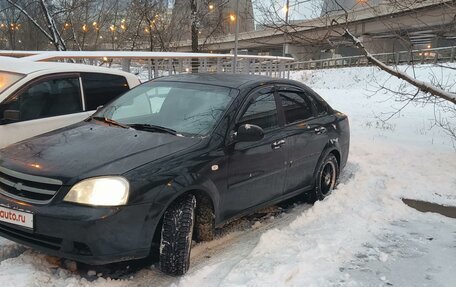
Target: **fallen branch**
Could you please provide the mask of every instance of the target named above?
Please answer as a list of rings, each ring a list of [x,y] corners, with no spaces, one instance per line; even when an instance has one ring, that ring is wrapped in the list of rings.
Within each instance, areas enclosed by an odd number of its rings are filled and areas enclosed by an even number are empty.
[[[355,46],[361,50],[368,60],[370,62],[384,71],[396,77],[405,81],[419,89],[420,91],[448,101],[456,105],[456,94],[451,92],[446,91],[437,87],[436,87],[429,83],[415,79],[416,78],[411,77],[405,73],[401,72],[390,67],[380,61],[367,51],[362,42],[347,29],[345,29],[344,37],[352,41]]]

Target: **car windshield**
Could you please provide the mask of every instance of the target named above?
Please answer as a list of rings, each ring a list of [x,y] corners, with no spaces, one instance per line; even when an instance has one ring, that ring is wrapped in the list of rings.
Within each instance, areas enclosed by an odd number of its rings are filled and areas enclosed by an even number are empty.
[[[0,71],[0,93],[1,93],[13,84],[25,76],[24,75],[20,74],[2,71]]]
[[[150,131],[173,132],[186,136],[203,136],[209,134],[216,123],[231,101],[231,89],[224,87],[210,85],[178,82],[149,82],[133,89],[106,106],[94,115],[94,117],[102,117],[137,129],[141,129]]]

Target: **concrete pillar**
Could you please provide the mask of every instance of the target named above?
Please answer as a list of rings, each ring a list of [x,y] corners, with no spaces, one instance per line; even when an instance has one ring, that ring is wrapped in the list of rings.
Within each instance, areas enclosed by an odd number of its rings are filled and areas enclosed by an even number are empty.
[[[182,59],[179,59],[179,73],[183,73],[184,71],[184,64]]]
[[[156,59],[153,60],[153,65],[154,73],[153,77],[156,78],[159,76],[158,73],[158,67],[159,61]]]
[[[131,59],[124,58],[123,60],[122,58],[122,70],[128,72],[130,72],[130,69]]]
[[[173,59],[169,59],[168,62],[168,74],[171,75],[172,75],[173,71]]]
[[[217,65],[216,67],[217,73],[221,73],[222,72],[222,68],[221,59],[219,58],[217,58]]]
[[[320,47],[312,47],[303,45],[287,44],[287,54],[291,55],[295,60],[303,61],[320,59],[320,52],[322,48]]]

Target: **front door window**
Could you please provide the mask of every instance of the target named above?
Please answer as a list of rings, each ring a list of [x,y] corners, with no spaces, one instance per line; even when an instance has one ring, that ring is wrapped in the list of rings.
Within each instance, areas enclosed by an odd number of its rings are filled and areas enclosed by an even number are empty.
[[[13,96],[4,101],[0,106],[0,122],[7,123],[25,121],[69,114],[83,112],[80,90],[80,83],[78,77],[68,77],[66,78],[50,79],[33,84],[24,91]]]
[[[273,92],[265,89],[265,91],[259,91],[253,96],[249,102],[250,103],[240,120],[238,125],[247,124],[251,124],[256,125],[260,127],[265,131],[267,131],[278,127],[278,116],[277,111],[276,104]]]

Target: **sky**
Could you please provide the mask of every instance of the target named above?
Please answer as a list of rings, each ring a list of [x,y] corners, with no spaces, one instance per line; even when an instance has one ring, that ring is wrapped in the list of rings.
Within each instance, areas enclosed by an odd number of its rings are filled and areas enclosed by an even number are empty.
[[[311,19],[319,16],[321,11],[322,0],[289,0],[290,5],[289,10],[289,19],[294,20]],[[262,9],[267,8],[271,11],[275,10],[280,11],[281,17],[284,17],[286,11],[282,8],[286,5],[287,0],[252,0],[253,4],[255,17],[257,21],[261,21],[262,15]]]

